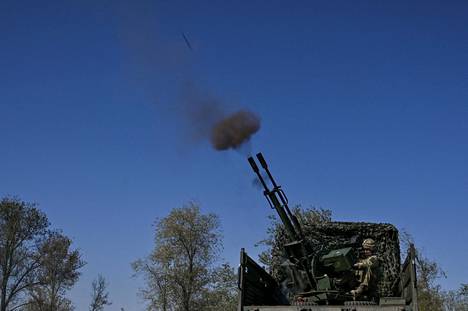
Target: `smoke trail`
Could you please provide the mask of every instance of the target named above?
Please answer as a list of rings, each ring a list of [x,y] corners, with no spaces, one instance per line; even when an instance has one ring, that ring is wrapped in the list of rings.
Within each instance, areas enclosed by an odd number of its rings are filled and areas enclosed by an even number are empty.
[[[263,190],[264,188],[261,182],[258,177],[254,177],[252,180],[252,186],[258,189],[259,189]],[[269,178],[267,174],[263,172],[261,174],[263,178],[267,183],[267,184],[271,184],[269,182]]]
[[[173,118],[176,132],[186,128],[189,133],[188,137],[191,142],[209,141],[215,150],[225,150],[234,149],[242,153],[249,153],[251,148],[248,143],[253,135],[260,129],[260,118],[248,110],[238,110],[230,115],[225,112],[226,102],[198,85],[197,73],[193,71],[191,64],[196,58],[196,54],[192,52],[192,47],[185,34],[177,32],[176,42],[164,38],[157,29],[163,29],[164,25],[159,24],[154,12],[162,12],[155,9],[151,3],[143,5],[126,5],[121,8],[122,28],[121,35],[123,44],[127,49],[131,58],[130,64],[135,66],[134,71],[136,85],[144,90],[152,99],[157,98],[158,112],[166,117]],[[187,44],[189,49],[187,54]]]

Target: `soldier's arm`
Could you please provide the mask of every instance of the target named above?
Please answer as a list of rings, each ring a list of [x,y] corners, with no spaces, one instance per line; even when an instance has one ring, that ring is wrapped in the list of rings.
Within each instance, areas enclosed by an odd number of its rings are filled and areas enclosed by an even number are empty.
[[[373,268],[377,266],[378,264],[378,260],[377,256],[374,255],[369,257],[364,260],[363,260],[362,264],[363,268]]]
[[[355,267],[359,269],[362,269],[373,268],[377,266],[378,266],[378,260],[377,256],[374,255],[360,261],[359,263],[355,264]]]

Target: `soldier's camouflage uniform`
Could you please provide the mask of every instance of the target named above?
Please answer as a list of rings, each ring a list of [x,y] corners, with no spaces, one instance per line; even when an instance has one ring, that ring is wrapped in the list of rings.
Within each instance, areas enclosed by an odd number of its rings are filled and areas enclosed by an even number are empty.
[[[368,257],[359,260],[356,265],[356,276],[360,286],[356,290],[357,296],[365,296],[370,299],[377,297],[378,287],[377,289],[379,260],[376,255],[372,255]]]

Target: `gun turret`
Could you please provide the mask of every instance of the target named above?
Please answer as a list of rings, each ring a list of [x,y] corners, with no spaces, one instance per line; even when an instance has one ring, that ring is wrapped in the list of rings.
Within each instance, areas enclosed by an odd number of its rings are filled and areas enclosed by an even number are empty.
[[[285,228],[289,239],[288,243],[284,245],[287,254],[291,263],[294,267],[295,280],[295,284],[299,291],[304,292],[309,291],[315,287],[315,283],[311,270],[312,266],[311,264],[312,258],[310,249],[304,237],[302,229],[296,216],[291,211],[288,205],[288,199],[281,187],[275,181],[262,154],[259,152],[256,156],[260,164],[265,171],[274,189],[270,190],[259,169],[253,157],[249,157],[248,160],[253,170],[256,174],[264,189],[264,194],[271,208],[275,209]]]

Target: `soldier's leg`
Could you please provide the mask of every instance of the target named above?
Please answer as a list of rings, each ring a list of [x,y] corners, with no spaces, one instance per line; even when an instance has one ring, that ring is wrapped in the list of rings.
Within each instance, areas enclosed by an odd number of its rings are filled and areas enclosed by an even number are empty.
[[[354,290],[351,291],[355,299],[360,297],[366,294],[367,293],[369,284],[372,276],[372,272],[370,268],[366,268],[366,269],[360,272],[363,273],[359,276],[361,276],[360,280],[361,282],[358,287]]]
[[[373,276],[372,274],[372,270],[370,267],[366,269],[365,268],[363,278],[361,284],[363,284],[367,287],[368,287]]]

